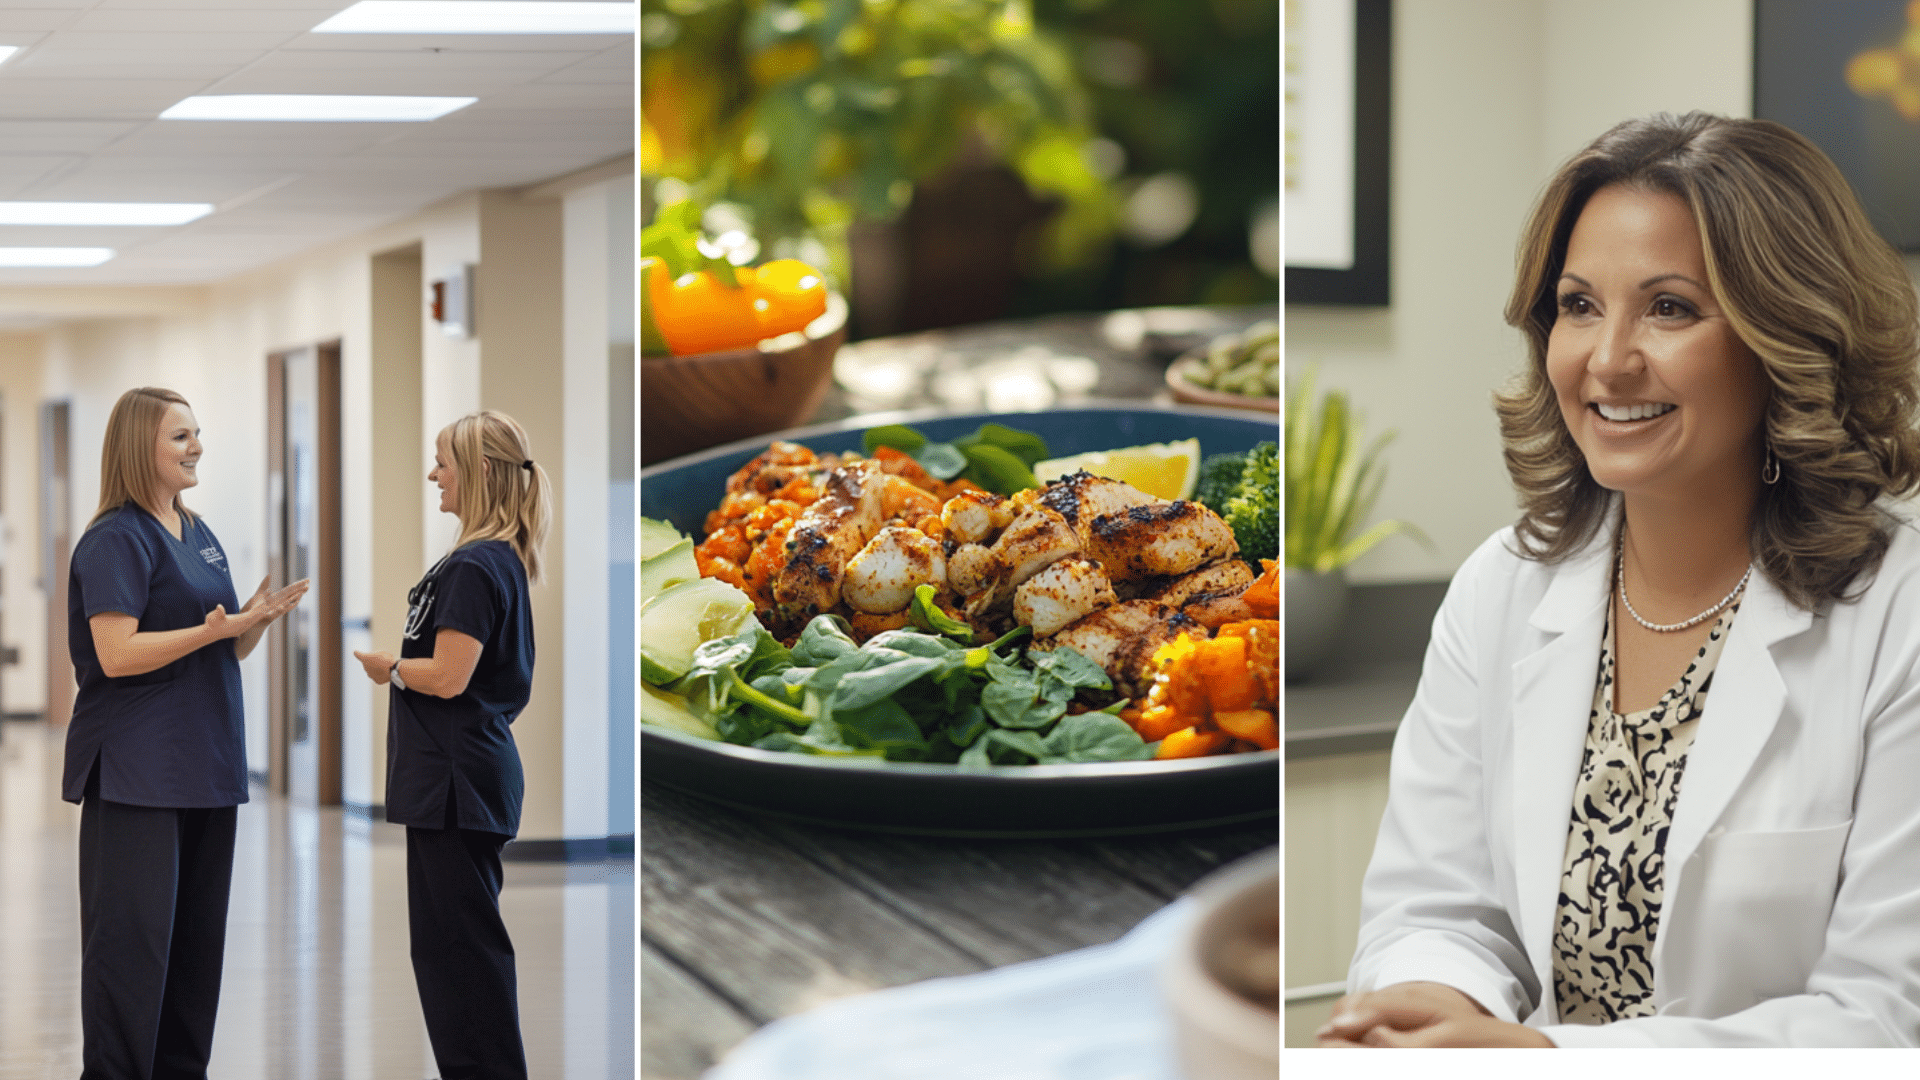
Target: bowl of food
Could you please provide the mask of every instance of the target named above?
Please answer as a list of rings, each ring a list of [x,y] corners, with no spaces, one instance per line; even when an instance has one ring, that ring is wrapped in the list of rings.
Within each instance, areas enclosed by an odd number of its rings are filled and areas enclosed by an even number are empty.
[[[1270,848],[1240,860],[1202,881],[1192,892],[1198,911],[1178,940],[1162,972],[1162,990],[1173,1017],[1180,1074],[1192,1080],[1270,1080],[1278,1074],[1280,1040],[1279,899],[1278,848]]]
[[[672,278],[661,259],[641,260],[646,289],[648,331],[658,337],[642,354],[640,406],[641,455],[643,464],[795,425],[817,410],[831,384],[834,354],[847,337],[848,306],[839,294],[828,289],[819,271],[795,260],[776,260],[762,266],[691,271]]]
[[[1276,425],[1220,410],[1094,403],[1040,414],[912,415],[878,428],[855,422],[801,429],[703,452],[641,471],[641,763],[644,778],[742,808],[867,829],[954,835],[1102,835],[1271,817],[1278,812],[1278,567],[1240,556],[1277,545]],[[1129,448],[1167,454],[1185,446],[1208,461],[1200,469],[1147,469],[1181,488],[1154,495],[1084,471],[1041,484],[1049,459],[1100,453],[1116,473]],[[1191,498],[1201,488],[1228,516]],[[1220,461],[1243,463],[1234,478],[1219,472]],[[1186,563],[1159,565],[1177,547]]]
[[[1278,323],[1263,320],[1240,333],[1220,336],[1206,346],[1185,353],[1167,368],[1165,380],[1175,399],[1184,403],[1278,413],[1279,408],[1280,352]]]

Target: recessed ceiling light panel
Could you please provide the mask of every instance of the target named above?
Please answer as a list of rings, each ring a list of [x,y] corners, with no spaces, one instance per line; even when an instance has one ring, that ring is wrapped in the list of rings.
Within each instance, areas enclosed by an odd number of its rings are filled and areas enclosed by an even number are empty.
[[[234,95],[202,95],[185,98],[160,114],[160,119],[181,120],[309,122],[423,122],[433,120],[476,102],[477,98],[469,97],[238,94]]]
[[[412,34],[634,34],[636,4],[628,2],[526,2],[522,0],[362,0],[315,27],[313,33]]]
[[[194,221],[212,212],[213,204],[199,203],[22,202],[0,202],[0,225],[91,225],[114,226],[172,226]]]
[[[0,247],[0,268],[41,267],[89,267],[99,265],[111,259],[115,253],[113,249],[84,247],[42,248],[28,247]]]
[[[21,50],[21,46],[0,45],[0,64],[3,64]]]

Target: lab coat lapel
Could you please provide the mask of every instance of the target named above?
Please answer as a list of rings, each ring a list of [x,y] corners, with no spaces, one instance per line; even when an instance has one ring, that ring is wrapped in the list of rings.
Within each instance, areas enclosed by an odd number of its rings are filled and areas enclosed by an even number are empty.
[[[1612,566],[1613,532],[1605,529],[1588,548],[1556,568],[1546,592],[1529,618],[1529,625],[1544,636],[1544,644],[1513,666],[1513,803],[1511,807],[1519,931],[1542,987],[1551,987],[1552,940],[1572,799],[1594,695]]]
[[[1811,627],[1813,614],[1794,606],[1764,575],[1754,574],[1727,638],[1708,692],[1707,702],[1681,779],[1680,792],[1664,852],[1665,911],[1676,911],[1676,899],[1688,884],[1682,870],[1748,777],[1778,722],[1786,701],[1786,686],[1771,654],[1771,646]],[[1660,960],[1666,934],[1655,940],[1655,971],[1663,970]]]

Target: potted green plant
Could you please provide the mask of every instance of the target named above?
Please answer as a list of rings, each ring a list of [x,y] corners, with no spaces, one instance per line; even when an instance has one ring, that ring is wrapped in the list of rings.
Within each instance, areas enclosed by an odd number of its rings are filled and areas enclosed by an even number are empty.
[[[1389,429],[1363,450],[1361,429],[1342,391],[1326,391],[1313,409],[1315,372],[1311,370],[1289,388],[1285,417],[1284,478],[1285,518],[1286,676],[1290,682],[1307,676],[1323,661],[1336,639],[1348,605],[1348,585],[1343,568],[1385,538],[1401,531],[1426,539],[1415,526],[1400,520],[1382,521],[1362,530],[1386,476],[1381,454],[1397,433]]]

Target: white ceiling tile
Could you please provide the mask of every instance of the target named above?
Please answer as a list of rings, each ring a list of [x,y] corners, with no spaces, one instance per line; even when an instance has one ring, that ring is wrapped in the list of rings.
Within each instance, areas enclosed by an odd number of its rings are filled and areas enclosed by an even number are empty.
[[[20,197],[20,193],[36,182],[62,168],[70,168],[82,159],[72,156],[18,156],[9,154],[0,157],[0,198],[12,199]]]
[[[355,0],[73,0],[71,6],[104,10],[165,10],[172,11],[260,9],[307,10],[322,14],[322,20],[350,6]],[[67,6],[66,0],[59,6]],[[44,0],[33,0],[38,4]]]
[[[583,51],[431,51],[415,49],[403,51],[276,51],[260,59],[254,70],[270,71],[333,72],[344,78],[354,78],[363,72],[441,72],[492,71],[525,73],[529,78],[592,59],[599,54]]]
[[[595,52],[610,47],[610,43],[628,35],[424,35],[402,34],[305,34],[280,47],[290,51],[382,51],[405,52],[433,49],[463,52],[537,51],[544,52]]]
[[[52,41],[61,47],[79,49],[157,54],[186,49],[252,50],[262,53],[280,46],[289,39],[290,34],[259,32],[228,32],[207,30],[192,32],[144,32],[140,33],[78,32],[65,32],[55,35]]]
[[[84,16],[76,10],[40,9],[23,9],[15,7],[0,7],[0,33],[47,33],[62,30]]]
[[[163,9],[95,9],[73,20],[66,29],[83,32],[122,33],[243,32],[303,35],[331,15],[326,10],[311,8],[263,8],[253,5],[231,8],[195,8],[191,5],[180,4]]]
[[[523,84],[527,80],[522,73],[464,70],[431,72],[388,71],[358,73],[352,83],[352,92],[371,95],[430,96],[480,96]],[[214,92],[222,94],[336,94],[342,92],[342,74],[335,71],[265,71],[250,69],[222,82]]]
[[[70,120],[0,119],[0,143],[8,152],[26,154],[97,153],[140,127],[140,122],[130,122],[82,119]]]
[[[160,112],[182,98],[197,92],[203,84],[197,81],[142,80],[36,79],[0,82],[0,117],[47,119],[77,119],[100,116],[132,120],[157,117]]]

